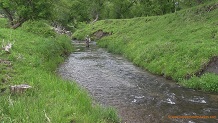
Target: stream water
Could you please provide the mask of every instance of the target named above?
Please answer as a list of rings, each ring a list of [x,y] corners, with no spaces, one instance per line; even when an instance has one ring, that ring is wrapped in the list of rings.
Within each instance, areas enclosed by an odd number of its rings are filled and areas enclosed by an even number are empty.
[[[192,90],[194,89],[188,89],[180,86],[174,82],[147,72],[135,66],[124,58],[118,55],[111,54],[93,44],[87,49],[84,44],[77,41],[73,41],[77,51],[70,55],[68,59],[62,64],[58,70],[58,72],[63,78],[71,80],[76,80],[82,87],[86,88],[95,101],[105,106],[111,106],[117,109],[119,115],[122,119],[122,122],[131,123],[202,123],[218,123],[218,95]],[[186,118],[176,118],[172,116],[186,116]],[[188,119],[187,116],[191,116]]]

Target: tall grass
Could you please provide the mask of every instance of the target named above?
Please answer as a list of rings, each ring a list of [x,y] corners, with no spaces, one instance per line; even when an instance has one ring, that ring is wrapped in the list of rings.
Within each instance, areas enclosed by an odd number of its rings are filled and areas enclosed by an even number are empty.
[[[4,28],[0,28],[0,44],[4,42],[14,42],[10,54],[2,50],[0,52],[0,59],[10,62],[12,65],[4,64],[0,64],[0,89],[5,91],[0,92],[0,122],[12,123],[41,123],[45,122],[62,123],[76,122],[77,123],[95,123],[118,122],[119,120],[114,110],[112,109],[104,108],[93,104],[91,99],[88,95],[86,91],[77,86],[74,82],[63,80],[55,74],[55,70],[60,63],[64,61],[65,57],[73,50],[70,39],[68,37],[59,35],[51,36],[53,33],[42,33],[46,35],[43,35],[36,29],[41,27],[33,27],[35,31],[28,32],[27,27],[28,24],[24,25],[25,27],[16,30],[13,30]],[[22,94],[10,94],[8,87],[9,85],[24,84],[24,83],[32,86],[33,87]],[[31,22],[27,22],[32,26],[34,25]],[[34,24],[39,25],[35,21]],[[50,32],[52,30],[46,29]]]
[[[111,32],[112,36],[104,37],[98,41],[99,46],[107,48],[111,52],[121,54],[129,59],[135,64],[155,74],[163,75],[164,76],[180,82],[189,87],[196,87],[192,85],[205,80],[204,78],[210,78],[206,76],[210,76],[215,80],[217,75],[212,75],[208,73],[204,75],[206,77],[198,78],[193,76],[207,65],[211,58],[218,55],[218,28],[217,24],[218,16],[218,9],[216,6],[218,2],[211,2],[211,3],[188,9],[171,14],[169,14],[162,16],[145,17],[129,19],[114,20],[116,19],[99,21],[93,24],[89,24],[84,28],[77,30],[74,34],[74,38],[83,39],[87,34],[91,35],[98,30],[102,29],[105,32]],[[218,92],[218,88],[211,87],[214,85],[218,85],[218,81],[212,81],[207,81],[207,87],[204,83],[196,89],[202,89],[208,91],[214,91]],[[190,78],[191,77],[190,81],[186,81],[186,78]]]
[[[0,28],[6,28],[7,26],[7,20],[5,18],[1,18],[0,16]]]

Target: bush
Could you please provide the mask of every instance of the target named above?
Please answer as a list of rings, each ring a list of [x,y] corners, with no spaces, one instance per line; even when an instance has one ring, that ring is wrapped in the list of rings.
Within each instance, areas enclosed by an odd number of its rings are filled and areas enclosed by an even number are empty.
[[[25,31],[29,32],[45,37],[55,37],[56,35],[55,31],[53,30],[51,26],[46,23],[46,21],[41,20],[39,21],[28,21],[24,23],[20,29],[24,30]]]

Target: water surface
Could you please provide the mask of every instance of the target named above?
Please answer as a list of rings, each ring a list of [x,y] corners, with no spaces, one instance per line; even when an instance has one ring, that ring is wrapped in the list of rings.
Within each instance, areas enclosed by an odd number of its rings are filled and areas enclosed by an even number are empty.
[[[135,66],[124,58],[120,56],[111,54],[100,48],[98,48],[93,43],[90,48],[86,48],[84,44],[78,41],[74,41],[77,51],[70,55],[68,60],[63,63],[58,70],[59,73],[64,79],[75,80],[78,84],[87,89],[91,96],[99,103],[106,106],[111,106],[117,109],[119,116],[123,119],[122,122],[131,123],[194,123],[217,123],[218,119],[170,119],[169,116],[216,116],[218,113],[218,94],[211,94],[184,88],[171,81],[159,76],[154,75],[143,70]]]

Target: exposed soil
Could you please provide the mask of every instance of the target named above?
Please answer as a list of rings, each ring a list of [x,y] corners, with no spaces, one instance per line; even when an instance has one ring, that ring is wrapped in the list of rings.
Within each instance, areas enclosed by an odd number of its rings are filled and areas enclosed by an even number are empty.
[[[213,56],[215,57],[212,57],[208,63],[204,65],[203,65],[202,69],[201,69],[194,74],[199,77],[203,75],[205,73],[213,73],[218,75],[218,56]],[[187,79],[191,78],[191,75],[187,75],[186,78]]]
[[[95,39],[101,39],[102,37],[112,35],[112,32],[104,32],[103,30],[99,30],[95,32],[91,35],[94,36]]]
[[[204,74],[206,72],[218,74],[218,56],[214,57],[210,60],[210,61],[206,68],[205,67]]]

